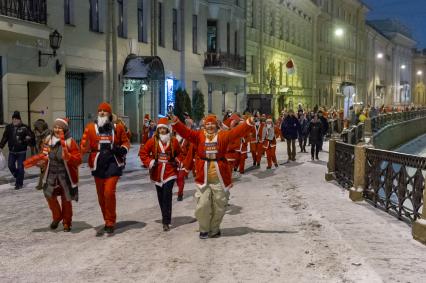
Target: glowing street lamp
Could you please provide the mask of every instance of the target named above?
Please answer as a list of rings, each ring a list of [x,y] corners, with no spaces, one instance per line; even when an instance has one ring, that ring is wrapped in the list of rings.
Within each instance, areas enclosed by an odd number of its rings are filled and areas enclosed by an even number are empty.
[[[403,64],[403,66],[402,64],[400,68],[402,69],[406,69],[406,65]]]
[[[421,76],[423,74],[422,70],[418,70],[417,73],[418,76]]]
[[[383,53],[378,53],[377,56],[378,59],[382,59],[383,57]]]
[[[342,37],[344,33],[344,30],[341,28],[337,28],[335,31],[335,35],[338,37]]]

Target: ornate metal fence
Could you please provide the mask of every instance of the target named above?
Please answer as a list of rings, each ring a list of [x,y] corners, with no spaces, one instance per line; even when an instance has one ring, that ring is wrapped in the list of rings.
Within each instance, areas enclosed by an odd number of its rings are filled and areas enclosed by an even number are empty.
[[[46,24],[47,18],[46,4],[46,0],[0,0],[0,14],[11,17],[18,18],[24,20],[38,23],[42,24]]]
[[[410,120],[419,118],[426,117],[426,109],[418,109],[420,110],[416,110],[404,112],[396,112],[381,114],[375,117],[371,118],[371,122],[373,131],[376,132],[385,127],[391,124]]]
[[[343,187],[347,189],[353,186],[354,172],[354,148],[356,146],[341,142],[336,142],[335,153],[335,176],[338,183]]]
[[[366,200],[370,202],[375,206],[383,209],[387,212],[394,215],[399,219],[413,221],[420,217],[420,208],[423,203],[423,190],[425,182],[426,164],[426,158],[417,156],[388,151],[375,149],[366,149],[366,174],[364,196]]]

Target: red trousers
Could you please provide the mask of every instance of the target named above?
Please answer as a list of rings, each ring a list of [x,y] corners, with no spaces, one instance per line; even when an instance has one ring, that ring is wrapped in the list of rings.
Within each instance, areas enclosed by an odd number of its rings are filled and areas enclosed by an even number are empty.
[[[270,147],[264,150],[266,150],[267,161],[268,167],[272,167],[272,162],[275,166],[277,164],[276,151],[276,147]]]
[[[115,176],[107,178],[104,179],[95,177],[96,188],[97,190],[98,200],[103,216],[106,226],[114,226],[116,222],[116,198],[115,194],[116,190],[116,185],[118,181],[119,177]]]
[[[252,155],[253,161],[259,164],[261,160],[262,155],[264,154],[264,150],[263,145],[262,143],[258,143],[252,142],[254,143],[250,143],[250,150]]]
[[[183,192],[185,183],[185,177],[186,177],[188,173],[184,170],[180,170],[178,173],[177,180],[176,178],[176,183],[178,187],[178,196],[183,196]]]
[[[234,169],[238,169],[241,174],[243,174],[245,171],[245,160],[247,159],[247,155],[246,153],[240,154],[242,153],[239,153],[237,158],[234,162]]]
[[[57,187],[54,191],[51,198],[46,198],[49,207],[52,213],[52,217],[53,221],[58,221],[59,223],[62,219],[63,220],[63,224],[71,226],[72,218],[72,205],[70,200],[69,202],[66,198],[64,191],[61,187]],[[57,197],[60,196],[61,198],[61,206],[59,203]]]

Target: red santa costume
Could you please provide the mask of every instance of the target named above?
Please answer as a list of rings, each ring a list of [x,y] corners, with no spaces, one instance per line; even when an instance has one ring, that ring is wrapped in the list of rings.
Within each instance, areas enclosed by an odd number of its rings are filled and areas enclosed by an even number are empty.
[[[262,124],[260,120],[259,120],[255,122],[255,126],[251,129],[250,133],[250,137],[249,141],[250,145],[250,150],[252,155],[253,161],[253,166],[254,166],[260,167],[260,162],[264,151],[263,150],[263,146],[262,133],[264,125],[265,124]]]
[[[116,220],[116,185],[121,175],[125,165],[125,156],[130,148],[130,144],[123,125],[121,124],[114,124],[112,121],[112,111],[111,107],[108,103],[102,102],[98,108],[98,117],[94,122],[88,124],[85,129],[81,142],[81,149],[83,153],[90,152],[88,163],[95,180],[99,203],[105,223],[104,230],[109,234],[113,233]],[[101,114],[102,112],[107,114]]]
[[[173,124],[173,129],[180,135],[193,144],[196,152],[195,166],[196,170],[195,182],[197,187],[197,191],[195,195],[197,199],[197,206],[195,214],[200,226],[200,238],[214,237],[220,234],[219,226],[225,213],[225,209],[227,204],[227,192],[232,186],[231,172],[225,156],[226,155],[228,146],[231,141],[238,139],[251,129],[251,121],[247,120],[247,122],[232,129],[224,131],[220,130],[212,133],[208,133],[209,124],[215,124],[217,128],[217,120],[215,116],[211,115],[205,118],[205,122],[206,130],[193,130],[189,129],[175,117]]]
[[[267,169],[271,169],[272,165],[273,162],[276,168],[277,166],[278,168],[278,164],[276,156],[276,133],[274,125],[271,117],[267,117],[265,127],[263,128],[262,133],[263,147],[266,152],[267,160]]]
[[[54,123],[54,133],[46,137],[44,141],[42,153],[39,155],[40,165],[45,168],[42,178],[42,188],[52,214],[52,222],[50,226],[51,229],[56,229],[60,221],[63,220],[63,227],[65,232],[70,232],[72,223],[72,200],[78,201],[78,186],[79,176],[78,171],[79,167],[82,162],[80,151],[75,141],[70,135],[68,123],[68,119],[64,118],[57,118]],[[35,164],[27,161],[26,161],[27,168]],[[61,205],[57,199],[60,195],[61,199]]]
[[[139,155],[142,163],[149,168],[151,181],[155,183],[159,203],[161,210],[163,227],[164,231],[168,231],[170,229],[172,210],[172,193],[174,182],[178,175],[178,168],[181,162],[181,148],[177,139],[171,135],[170,129],[168,126],[168,118],[161,118],[158,123],[156,132],[154,135],[144,146],[140,148]],[[161,134],[160,129],[164,128],[167,129],[167,134]]]

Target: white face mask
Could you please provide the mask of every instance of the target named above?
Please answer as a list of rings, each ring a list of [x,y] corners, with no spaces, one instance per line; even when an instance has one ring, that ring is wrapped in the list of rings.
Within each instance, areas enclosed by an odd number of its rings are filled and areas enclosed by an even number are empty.
[[[98,116],[97,121],[97,123],[98,127],[102,127],[109,121],[109,117],[105,116],[101,117],[102,116]]]
[[[266,124],[266,126],[269,130],[272,126],[271,124]]]
[[[258,121],[254,124],[257,126],[261,125],[260,124],[260,121]]]
[[[164,143],[167,143],[170,139],[170,134],[160,134],[159,136],[161,141]]]

